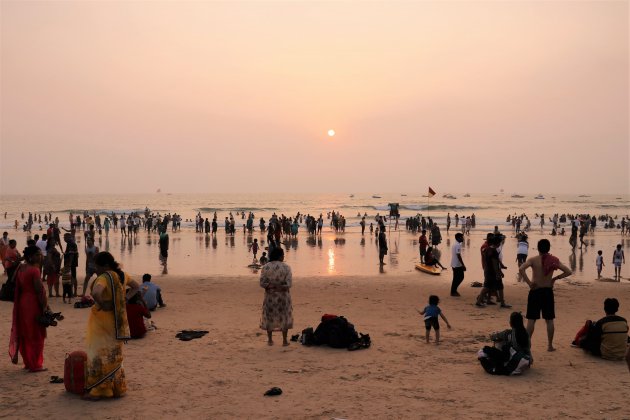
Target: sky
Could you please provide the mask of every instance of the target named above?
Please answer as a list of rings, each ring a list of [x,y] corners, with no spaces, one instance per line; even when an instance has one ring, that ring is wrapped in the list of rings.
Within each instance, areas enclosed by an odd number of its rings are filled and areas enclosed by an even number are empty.
[[[308,2],[8,1],[0,1],[0,194],[89,193],[206,192],[424,192],[429,185],[441,191],[630,194],[629,79],[629,1]]]

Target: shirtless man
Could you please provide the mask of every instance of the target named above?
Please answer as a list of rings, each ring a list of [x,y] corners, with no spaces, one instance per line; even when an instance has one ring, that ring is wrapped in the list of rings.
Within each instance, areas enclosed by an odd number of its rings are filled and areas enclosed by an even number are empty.
[[[553,286],[555,281],[569,276],[572,274],[571,270],[560,262],[557,257],[549,254],[550,247],[550,243],[547,239],[543,239],[538,242],[537,248],[540,255],[528,259],[526,262],[519,267],[519,272],[522,278],[530,287],[528,298],[527,311],[526,318],[528,319],[527,328],[530,338],[533,334],[536,320],[540,318],[541,311],[547,326],[548,346],[548,351],[556,351],[553,346],[555,309]],[[530,266],[532,269],[532,280],[529,279],[526,271]],[[561,274],[553,277],[553,272],[558,269],[561,270]]]

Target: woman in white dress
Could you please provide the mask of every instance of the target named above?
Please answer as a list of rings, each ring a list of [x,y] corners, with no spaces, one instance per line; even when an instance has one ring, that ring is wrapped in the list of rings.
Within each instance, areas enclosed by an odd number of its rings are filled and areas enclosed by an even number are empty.
[[[293,322],[292,305],[290,291],[292,284],[292,275],[290,267],[284,261],[284,251],[279,246],[270,252],[270,260],[262,269],[260,279],[260,286],[265,289],[260,328],[267,331],[268,339],[268,345],[273,345],[272,335],[273,331],[282,331],[283,339],[283,346],[288,346],[287,334],[288,330],[293,327]]]

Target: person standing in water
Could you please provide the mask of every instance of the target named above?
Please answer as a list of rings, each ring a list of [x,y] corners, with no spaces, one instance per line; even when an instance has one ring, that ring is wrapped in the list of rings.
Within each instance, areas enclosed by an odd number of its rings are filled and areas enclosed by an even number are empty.
[[[381,266],[385,264],[384,261],[384,256],[387,255],[388,249],[386,234],[385,231],[386,229],[383,225],[383,227],[379,229],[378,240],[379,257],[379,261]]]

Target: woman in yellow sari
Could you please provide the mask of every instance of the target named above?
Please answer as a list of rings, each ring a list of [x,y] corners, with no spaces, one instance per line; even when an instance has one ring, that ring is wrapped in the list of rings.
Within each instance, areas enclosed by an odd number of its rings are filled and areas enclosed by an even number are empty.
[[[126,393],[126,383],[123,365],[123,357],[122,346],[124,341],[130,339],[126,310],[126,290],[128,286],[134,293],[138,291],[139,285],[120,270],[119,265],[109,252],[100,252],[94,258],[96,270],[98,276],[91,286],[91,294],[95,302],[89,317],[87,333],[87,361],[86,398],[93,399],[120,397]]]

